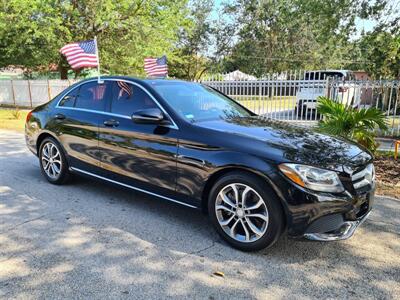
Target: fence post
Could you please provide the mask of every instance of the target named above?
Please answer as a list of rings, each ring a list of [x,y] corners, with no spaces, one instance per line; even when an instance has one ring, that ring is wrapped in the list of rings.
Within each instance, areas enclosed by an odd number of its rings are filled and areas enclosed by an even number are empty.
[[[11,78],[11,84],[12,94],[14,106],[16,107],[16,98],[15,93],[13,80]]]
[[[326,76],[326,97],[329,98],[330,98],[330,77],[328,76]]]
[[[49,101],[51,100],[51,96],[50,83],[48,79],[47,80],[48,93]]]
[[[32,97],[31,84],[29,79],[28,82],[28,87],[29,95],[30,105],[31,109],[33,106]]]

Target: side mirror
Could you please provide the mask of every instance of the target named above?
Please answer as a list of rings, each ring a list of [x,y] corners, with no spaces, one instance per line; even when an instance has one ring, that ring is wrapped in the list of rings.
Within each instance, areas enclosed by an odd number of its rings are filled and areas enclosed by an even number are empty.
[[[145,109],[134,112],[132,116],[132,120],[136,123],[149,124],[159,124],[163,122],[164,120],[164,115],[160,109],[158,108],[148,108],[150,109]]]

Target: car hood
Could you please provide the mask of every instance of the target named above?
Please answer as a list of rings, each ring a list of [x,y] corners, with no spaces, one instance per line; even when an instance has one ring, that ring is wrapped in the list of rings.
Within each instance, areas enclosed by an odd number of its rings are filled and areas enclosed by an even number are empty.
[[[257,153],[279,162],[294,162],[332,169],[349,172],[367,163],[372,160],[372,156],[361,147],[350,141],[318,133],[310,129],[298,126],[291,125],[286,122],[281,122],[269,119],[257,117],[249,117],[247,118],[233,118],[199,122],[197,125],[201,127],[224,132],[234,136],[247,138],[247,140],[237,139],[241,143],[242,148],[246,147],[250,150],[256,148]],[[246,146],[242,146],[245,141]]]

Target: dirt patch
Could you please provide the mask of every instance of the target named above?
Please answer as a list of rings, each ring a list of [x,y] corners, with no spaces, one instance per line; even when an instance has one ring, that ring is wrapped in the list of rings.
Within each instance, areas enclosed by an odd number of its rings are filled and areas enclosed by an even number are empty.
[[[400,199],[400,157],[398,160],[394,160],[394,158],[389,156],[380,156],[378,155],[375,159],[375,164],[374,162],[376,172],[377,184],[377,189],[376,193],[380,195],[384,195],[389,196]]]
[[[400,199],[400,187],[398,187],[382,184],[382,183],[378,181],[377,184],[376,193],[377,195],[393,197],[393,198]]]

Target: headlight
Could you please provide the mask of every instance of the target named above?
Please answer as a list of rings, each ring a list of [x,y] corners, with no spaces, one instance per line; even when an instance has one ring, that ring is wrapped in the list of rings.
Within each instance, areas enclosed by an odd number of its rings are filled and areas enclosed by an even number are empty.
[[[279,168],[283,174],[295,183],[303,187],[316,191],[338,193],[343,192],[344,188],[336,172],[327,170],[305,165],[297,164],[286,163],[279,165]]]

